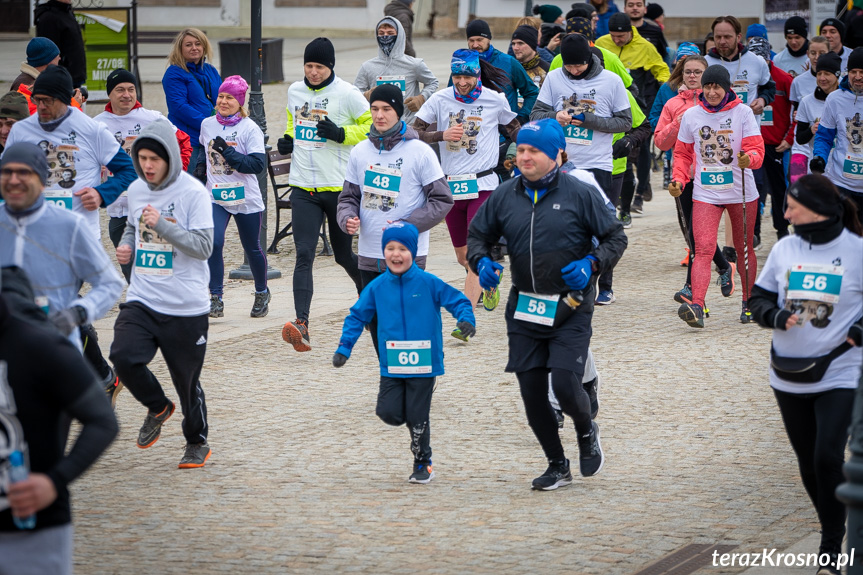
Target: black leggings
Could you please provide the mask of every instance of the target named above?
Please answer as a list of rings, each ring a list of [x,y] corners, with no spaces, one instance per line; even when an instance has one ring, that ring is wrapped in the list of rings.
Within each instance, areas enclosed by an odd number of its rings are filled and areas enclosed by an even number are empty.
[[[105,360],[98,343],[98,335],[92,324],[87,324],[79,328],[83,347],[83,355],[102,380],[106,379],[110,373],[110,368]]]
[[[548,398],[548,384],[550,371],[552,387],[563,412],[573,419],[578,434],[582,435],[591,432],[590,400],[581,383],[581,375],[559,368],[536,368],[532,370],[516,373],[529,425],[539,441],[548,460],[556,462],[565,458],[564,452],[559,435],[557,421]]]
[[[693,187],[693,182],[691,181],[684,186],[683,191],[679,198],[680,211],[682,212],[684,220],[686,224],[686,231],[688,235],[687,241],[690,248],[689,257],[689,264],[687,268],[686,285],[691,285],[691,266],[694,255],[694,238],[692,228]],[[729,265],[720,248],[717,244],[713,257],[713,262],[721,272],[728,269]]]
[[[621,214],[629,214],[631,211],[631,205],[635,192],[635,177],[634,173],[635,163],[630,156],[627,160],[627,164],[624,172],[623,173],[623,180],[621,185],[620,202],[620,210]]]
[[[781,413],[787,434],[797,457],[803,484],[815,507],[821,526],[821,552],[839,553],[845,532],[846,508],[835,496],[835,490],[844,481],[843,470],[845,448],[848,440],[855,389],[836,389],[814,394],[793,394],[773,389]]]
[[[294,188],[291,194],[293,233],[296,252],[296,259],[293,277],[293,292],[297,319],[308,320],[313,291],[313,264],[316,254],[320,231],[325,214],[328,222],[328,233],[337,264],[344,268],[355,285],[359,295],[362,285],[358,268],[358,259],[352,248],[352,237],[340,229],[337,223],[337,209],[339,192],[314,192],[300,188]]]

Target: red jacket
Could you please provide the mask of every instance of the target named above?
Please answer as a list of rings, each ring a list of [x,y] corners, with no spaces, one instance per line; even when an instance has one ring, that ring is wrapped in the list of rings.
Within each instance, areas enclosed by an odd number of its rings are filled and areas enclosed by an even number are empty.
[[[181,159],[184,171],[187,170],[190,160],[192,152],[192,147],[190,141],[190,137],[183,131],[178,128],[176,130],[176,137],[180,150]],[[105,107],[105,111],[113,114],[114,113],[110,102],[108,102]],[[132,109],[143,107],[141,103],[136,101],[135,105]]]
[[[776,85],[776,93],[775,98],[771,105],[773,109],[773,126],[762,125],[761,131],[765,145],[778,146],[784,139],[789,145],[793,145],[794,128],[791,120],[792,116],[792,109],[789,98],[792,79],[790,75],[770,62],[769,65],[771,76]]]

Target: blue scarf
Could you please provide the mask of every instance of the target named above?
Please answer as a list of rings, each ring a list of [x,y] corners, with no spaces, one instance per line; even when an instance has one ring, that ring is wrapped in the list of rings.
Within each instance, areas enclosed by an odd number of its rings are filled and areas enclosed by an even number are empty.
[[[478,53],[479,57],[487,62],[489,62],[490,59],[494,52],[494,47],[490,44],[488,50],[484,52],[480,52]]]
[[[477,77],[477,83],[474,89],[470,91],[467,95],[461,95],[456,88],[453,84],[453,90],[455,99],[460,102],[468,104],[472,103],[481,95],[482,87],[481,78]]]

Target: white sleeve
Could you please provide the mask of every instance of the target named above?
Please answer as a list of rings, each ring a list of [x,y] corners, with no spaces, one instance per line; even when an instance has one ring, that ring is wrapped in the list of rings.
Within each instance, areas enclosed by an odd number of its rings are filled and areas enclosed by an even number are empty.
[[[359,165],[358,154],[357,152],[362,144],[362,142],[354,147],[351,151],[348,162],[345,177],[345,181],[356,185],[361,186],[362,184],[359,178]]]
[[[196,180],[194,180],[188,183],[192,185],[197,184],[194,188],[185,193],[187,200],[187,211],[183,227],[188,231],[203,229],[210,229],[214,228],[212,213],[212,204],[211,197],[202,184]]]
[[[425,148],[421,165],[422,181],[423,186],[427,185],[444,177],[445,175],[437,158],[430,146],[425,145]]]
[[[694,143],[694,140],[692,135],[691,120],[692,115],[690,114],[690,110],[694,110],[696,108],[691,108],[684,113],[680,123],[680,126],[677,137],[678,141],[689,144]]]
[[[837,129],[838,125],[835,117],[834,108],[834,104],[838,99],[832,99],[828,97],[819,125],[829,129]]]
[[[94,137],[93,147],[98,161],[103,166],[107,166],[113,159],[121,148],[117,141],[108,129],[103,123],[98,122]]]
[[[555,107],[551,86],[554,80],[551,76],[552,73],[558,71],[556,70],[551,72],[547,75],[545,80],[540,88],[539,94],[537,100],[553,108]],[[549,80],[553,80],[550,83]]]
[[[247,138],[248,140],[246,148],[246,154],[259,153],[266,154],[266,151],[263,132],[253,121],[248,130]]]
[[[742,105],[738,105],[737,108],[745,108],[742,113],[743,119],[743,124],[742,137],[744,138],[752,136],[761,136],[761,130],[756,119],[753,110],[748,106]]]
[[[440,99],[435,92],[421,107],[420,110],[416,113],[415,117],[428,124],[432,124],[437,122],[438,114],[438,104]],[[444,88],[448,90],[453,88]]]
[[[508,125],[513,120],[517,117],[517,114],[510,109],[509,103],[503,93],[497,93],[500,101],[500,111],[498,115],[498,121],[499,125],[504,126]]]
[[[626,89],[622,81],[618,76],[614,75],[611,79],[612,86],[612,102],[613,112],[620,112],[630,108],[629,98],[628,98]]]

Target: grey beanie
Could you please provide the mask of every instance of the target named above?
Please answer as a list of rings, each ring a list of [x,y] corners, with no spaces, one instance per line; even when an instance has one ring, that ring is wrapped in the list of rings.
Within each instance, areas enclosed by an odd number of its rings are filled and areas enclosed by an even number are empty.
[[[5,149],[0,162],[0,169],[11,163],[19,163],[24,164],[31,168],[39,177],[43,185],[46,185],[48,180],[48,165],[45,153],[38,145],[26,142],[19,142]]]

